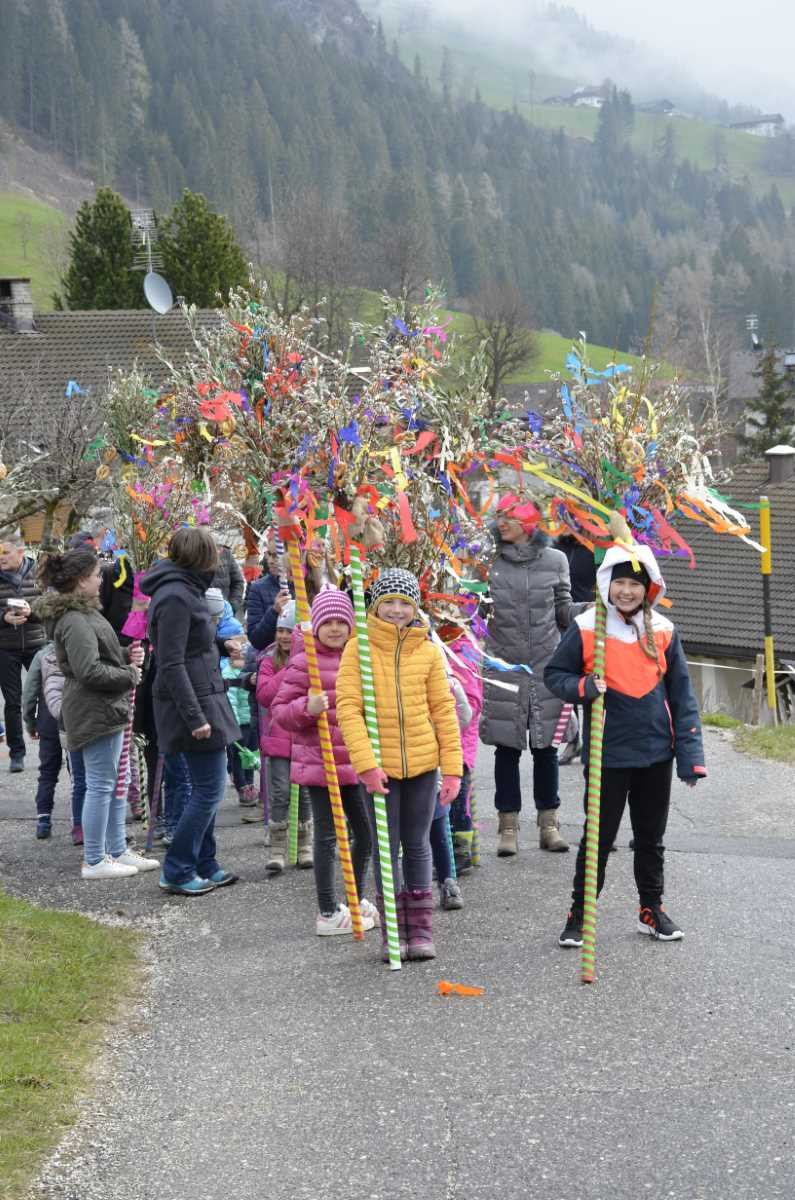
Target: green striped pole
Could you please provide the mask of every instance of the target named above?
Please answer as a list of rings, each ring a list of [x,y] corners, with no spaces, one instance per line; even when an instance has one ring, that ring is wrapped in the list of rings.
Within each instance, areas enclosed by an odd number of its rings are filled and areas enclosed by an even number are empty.
[[[451,873],[450,877],[454,880],[458,879],[455,862],[454,845],[450,818],[449,807],[445,811],[445,829],[451,868]]]
[[[583,927],[583,938],[581,954],[581,979],[583,983],[593,983],[595,975],[596,912],[600,817],[604,704],[604,698],[601,694],[592,702],[588,770],[588,788]],[[596,593],[594,662],[593,673],[600,678],[604,678],[605,662],[606,608],[597,589]]]
[[[299,788],[299,784],[290,782],[290,797],[288,815],[288,864],[294,867],[297,863],[298,846]]]
[[[380,766],[381,758],[374,683],[364,598],[362,567],[358,547],[352,544],[350,548],[350,562],[364,713],[369,738],[376,761]],[[401,970],[401,961],[394,881],[393,877],[391,851],[385,797],[381,794],[374,794],[373,798],[386,927],[386,935],[390,970]]]
[[[473,867],[479,867],[481,862],[480,843],[480,835],[478,823],[477,802],[476,792],[473,779],[469,800],[472,829],[471,858]]]

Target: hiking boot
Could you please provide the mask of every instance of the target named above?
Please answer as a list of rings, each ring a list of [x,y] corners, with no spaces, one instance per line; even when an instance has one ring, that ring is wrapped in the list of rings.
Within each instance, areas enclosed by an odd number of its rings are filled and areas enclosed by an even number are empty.
[[[537,822],[539,829],[539,844],[541,849],[553,852],[565,852],[569,851],[569,844],[560,836],[558,813],[558,809],[542,809],[537,812]]]
[[[515,856],[518,852],[518,840],[519,818],[518,812],[499,812],[498,817],[498,832],[497,855],[502,857],[507,856]]]
[[[264,820],[264,808],[257,798],[252,805],[245,805],[241,804],[241,823],[262,823]]]
[[[10,773],[18,773],[24,770],[24,756],[12,756],[10,760],[9,769]]]
[[[303,869],[313,868],[312,829],[312,820],[307,821],[298,823],[297,858],[296,867]]]
[[[71,833],[72,844],[76,846],[81,846],[84,844],[84,840],[82,827],[79,823],[72,826]]]
[[[269,874],[276,875],[284,872],[286,865],[288,833],[288,822],[270,822],[269,826],[270,836],[270,845],[266,862],[266,870]]]
[[[215,890],[215,886],[210,880],[196,876],[182,884],[171,884],[162,873],[159,880],[159,886],[162,891],[177,895],[196,896],[207,894]]]
[[[437,957],[432,937],[433,894],[430,888],[409,890],[405,892],[405,909],[407,936],[407,951],[409,960],[427,960]]]
[[[649,935],[658,940],[680,940],[684,937],[684,933],[671,919],[661,905],[643,906],[639,909],[637,933]]]
[[[473,836],[472,831],[455,832],[453,836],[454,848],[454,859],[457,877],[467,873],[472,870],[472,858],[471,851]]]
[[[441,886],[440,891],[440,900],[441,908],[445,910],[458,910],[463,908],[464,902],[460,887],[456,880],[448,877]]]
[[[208,882],[212,883],[215,888],[229,886],[239,881],[239,877],[231,871],[220,867],[208,877]]]
[[[257,804],[259,799],[258,789],[252,784],[246,785],[238,792],[238,798],[239,804],[243,807],[251,807]]]
[[[37,822],[35,835],[37,840],[46,840],[51,838],[52,831],[51,826],[51,818],[47,815],[38,817]]]
[[[583,911],[574,907],[569,913],[567,919],[566,924],[558,939],[558,944],[562,947],[566,948],[571,947],[581,947],[583,940]]]

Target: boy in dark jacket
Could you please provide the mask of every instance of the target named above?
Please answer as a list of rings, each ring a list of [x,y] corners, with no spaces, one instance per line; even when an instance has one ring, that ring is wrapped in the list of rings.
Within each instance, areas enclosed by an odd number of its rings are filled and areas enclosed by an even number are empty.
[[[545,668],[544,679],[548,689],[567,702],[585,702],[584,757],[587,772],[591,702],[601,693],[605,700],[597,889],[601,890],[608,856],[616,836],[625,806],[628,801],[634,839],[634,872],[640,900],[638,931],[661,940],[681,940],[683,933],[662,908],[664,855],[663,839],[668,817],[673,762],[680,779],[691,787],[706,774],[699,715],[678,633],[672,623],[653,609],[666,589],[654,555],[646,546],[613,547],[608,551],[597,573],[597,585],[607,609],[604,680],[594,674],[595,608],[578,615]],[[585,832],[579,847],[569,917],[558,942],[562,946],[581,946],[584,894]]]

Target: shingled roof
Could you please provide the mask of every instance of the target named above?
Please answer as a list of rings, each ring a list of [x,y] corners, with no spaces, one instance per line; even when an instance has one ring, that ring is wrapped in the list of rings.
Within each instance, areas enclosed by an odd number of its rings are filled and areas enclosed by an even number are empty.
[[[0,426],[7,435],[28,433],[27,414],[18,401],[22,380],[34,386],[39,393],[63,402],[66,385],[72,379],[82,388],[101,396],[107,385],[111,368],[130,368],[136,363],[158,383],[165,379],[166,371],[155,350],[155,337],[171,360],[181,360],[192,344],[187,322],[182,310],[176,309],[163,316],[155,316],[148,310],[83,311],[36,314],[34,333],[17,333],[0,324]],[[204,328],[220,320],[214,310],[200,310],[199,322]]]
[[[759,553],[733,536],[717,535],[688,520],[678,527],[694,551],[697,566],[692,571],[681,558],[660,561],[673,604],[671,614],[689,652],[720,658],[749,658],[763,650],[762,582]],[[770,499],[773,572],[771,576],[772,616],[776,655],[795,660],[795,477],[781,484],[768,483],[768,464],[760,462],[736,468],[731,482],[719,490],[741,504],[756,504],[762,494]],[[754,540],[758,540],[758,511],[744,509],[752,527]]]

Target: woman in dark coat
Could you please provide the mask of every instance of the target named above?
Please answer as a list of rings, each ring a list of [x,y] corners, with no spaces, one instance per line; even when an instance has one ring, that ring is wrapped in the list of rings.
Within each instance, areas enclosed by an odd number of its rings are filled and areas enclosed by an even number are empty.
[[[227,768],[226,746],[241,738],[221,677],[215,627],[204,597],[218,566],[218,551],[211,533],[204,527],[178,529],[169,542],[168,557],[151,568],[141,582],[141,590],[152,598],[148,614],[149,636],[156,663],[153,700],[160,752],[166,754],[184,753],[193,787],[164,861],[160,884],[164,891],[196,896],[236,881],[236,876],[218,865],[214,829],[216,813],[225,791]]]

